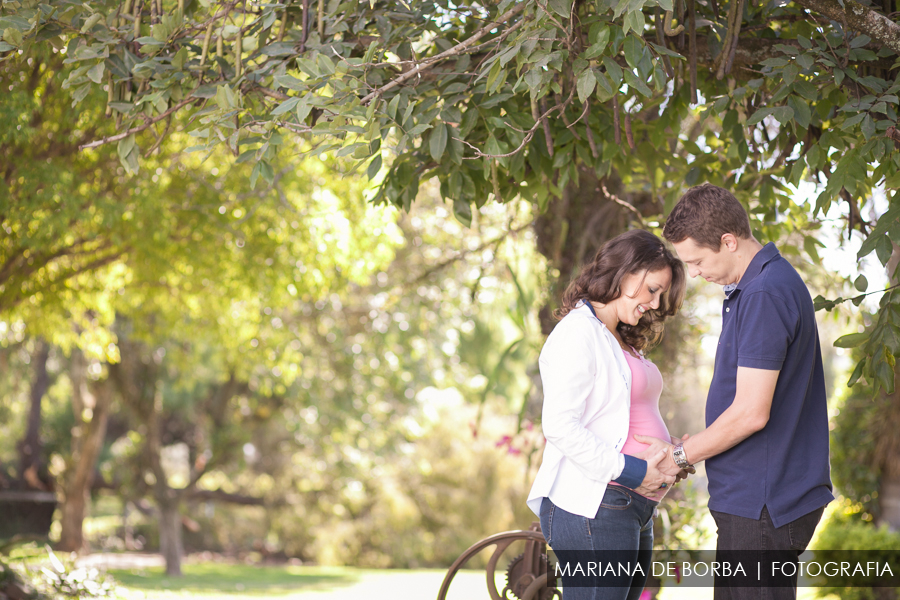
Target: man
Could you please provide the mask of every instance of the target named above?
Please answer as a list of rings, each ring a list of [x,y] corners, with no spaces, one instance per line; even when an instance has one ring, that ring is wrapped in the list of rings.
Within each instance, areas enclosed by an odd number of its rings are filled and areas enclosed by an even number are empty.
[[[717,551],[788,551],[794,561],[806,548],[827,503],[833,499],[830,477],[828,427],[823,367],[813,304],[803,280],[772,243],[763,246],[752,236],[747,213],[734,196],[726,190],[707,183],[687,190],[665,222],[664,233],[691,274],[725,287],[723,321],[706,408],[706,429],[671,448],[660,468],[673,475],[693,463],[705,460],[709,484],[709,508],[718,526]],[[735,598],[795,598],[796,576],[792,587],[761,589],[724,587],[717,580],[715,600]],[[639,441],[660,443],[638,435]]]

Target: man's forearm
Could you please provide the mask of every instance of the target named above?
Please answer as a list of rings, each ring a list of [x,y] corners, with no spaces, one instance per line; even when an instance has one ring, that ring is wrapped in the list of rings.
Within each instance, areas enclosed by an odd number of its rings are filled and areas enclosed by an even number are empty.
[[[765,427],[767,420],[752,412],[743,410],[735,404],[731,405],[708,428],[691,437],[682,443],[689,463],[700,462],[725,451],[740,443],[754,433]]]

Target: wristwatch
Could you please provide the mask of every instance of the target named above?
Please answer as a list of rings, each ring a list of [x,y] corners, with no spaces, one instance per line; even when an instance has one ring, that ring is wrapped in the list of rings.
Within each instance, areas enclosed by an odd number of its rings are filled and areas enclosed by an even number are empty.
[[[694,474],[696,471],[693,465],[689,464],[683,447],[683,443],[679,443],[674,446],[672,453],[673,458],[677,466],[688,473]]]

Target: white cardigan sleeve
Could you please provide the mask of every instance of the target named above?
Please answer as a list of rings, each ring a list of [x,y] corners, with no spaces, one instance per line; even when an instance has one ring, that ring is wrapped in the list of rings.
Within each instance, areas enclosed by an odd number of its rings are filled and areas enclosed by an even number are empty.
[[[599,350],[592,324],[587,319],[571,316],[575,318],[564,318],[556,326],[542,349],[539,364],[543,388],[542,430],[548,442],[552,444],[588,478],[607,483],[619,476],[625,467],[625,458],[616,448],[605,443],[582,424],[588,398],[595,386],[600,386],[604,391],[610,388],[610,377],[618,377],[615,358],[612,354],[598,358],[597,353],[603,351],[602,346]]]

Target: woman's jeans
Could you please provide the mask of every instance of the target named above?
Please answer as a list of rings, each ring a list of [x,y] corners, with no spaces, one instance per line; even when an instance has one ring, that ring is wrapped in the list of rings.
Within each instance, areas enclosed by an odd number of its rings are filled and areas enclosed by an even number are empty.
[[[615,578],[615,587],[605,585],[603,580],[610,581],[606,576],[596,579],[600,585],[593,587],[570,587],[574,581],[586,582],[584,577],[571,578],[562,571],[563,600],[638,600],[642,591],[651,567],[653,539],[653,516],[658,503],[643,497],[628,488],[609,485],[594,519],[570,513],[554,505],[549,498],[544,497],[540,512],[541,528],[549,545],[557,554],[564,551],[570,571],[575,568],[570,557],[577,557],[586,573],[589,567],[588,561],[596,561],[607,564],[613,555],[616,563],[632,565],[631,576]],[[634,568],[639,563],[642,569]],[[613,550],[618,552],[596,552]]]

